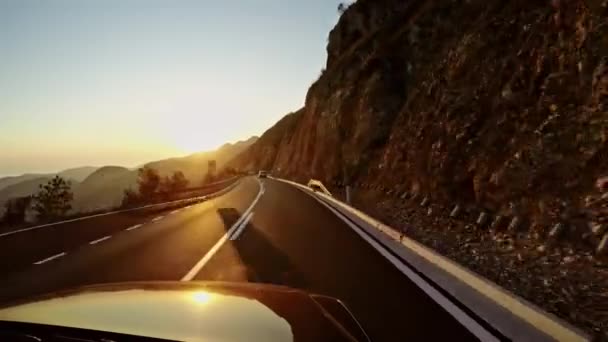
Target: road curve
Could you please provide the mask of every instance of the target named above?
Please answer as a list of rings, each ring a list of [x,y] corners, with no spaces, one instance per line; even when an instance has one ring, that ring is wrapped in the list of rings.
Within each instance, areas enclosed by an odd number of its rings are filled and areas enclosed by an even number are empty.
[[[260,282],[286,285],[339,298],[348,305],[374,341],[429,340],[475,340],[474,336],[358,235],[343,221],[309,195],[291,185],[270,179],[259,180],[247,176],[231,191],[214,199],[182,209],[110,219],[90,225],[68,226],[37,230],[35,235],[23,233],[0,239],[0,271],[4,278],[0,286],[0,301],[69,287],[106,282],[160,280],[215,280]]]

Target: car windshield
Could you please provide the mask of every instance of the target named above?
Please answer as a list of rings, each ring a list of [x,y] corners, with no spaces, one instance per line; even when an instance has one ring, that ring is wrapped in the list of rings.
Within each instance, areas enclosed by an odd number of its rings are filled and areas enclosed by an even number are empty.
[[[122,340],[120,335],[85,335],[97,331],[160,338],[175,335],[165,330],[199,320],[213,322],[194,332],[193,340],[224,336],[228,340],[268,336],[268,340],[331,340],[336,337],[355,341],[458,340],[608,341],[606,302],[608,283],[608,0],[455,0],[449,1],[403,0],[197,0],[0,0],[0,299],[0,341],[31,337],[42,340],[63,336],[87,340]],[[212,284],[231,289],[229,296],[263,304],[260,322],[280,322],[281,335],[273,335],[273,323],[251,324],[239,305],[216,316],[204,308],[218,304],[202,294],[194,310],[170,311],[183,303],[177,300]],[[128,286],[135,293],[160,282],[170,287],[173,295],[146,295],[118,301],[105,286]],[[165,314],[185,315],[183,322],[150,324],[165,300]],[[96,301],[68,300],[66,293],[90,292]],[[50,321],[55,328],[84,328],[86,332],[43,330]],[[239,286],[255,284],[256,297]],[[133,304],[121,315],[121,301]],[[68,309],[91,314],[63,315]],[[301,335],[305,328],[320,335]]]

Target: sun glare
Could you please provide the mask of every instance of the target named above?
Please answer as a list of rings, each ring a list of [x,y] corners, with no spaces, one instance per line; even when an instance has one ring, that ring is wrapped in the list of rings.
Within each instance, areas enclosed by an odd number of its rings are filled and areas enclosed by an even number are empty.
[[[193,300],[198,303],[200,304],[204,304],[208,303],[211,299],[211,297],[212,297],[210,293],[202,291],[198,291],[200,292],[194,292],[192,295]]]
[[[160,130],[166,135],[166,139],[178,150],[185,153],[192,153],[212,150],[218,147],[226,137],[219,136],[219,129],[211,129],[199,123],[198,120],[182,120],[186,122],[181,122],[178,124],[168,124]]]

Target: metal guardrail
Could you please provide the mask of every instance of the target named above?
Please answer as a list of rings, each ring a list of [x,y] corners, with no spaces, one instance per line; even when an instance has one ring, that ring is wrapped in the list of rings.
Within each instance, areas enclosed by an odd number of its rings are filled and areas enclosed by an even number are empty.
[[[459,264],[439,254],[433,250],[405,236],[399,231],[385,224],[321,191],[316,191],[299,183],[277,178],[276,179],[293,185],[307,192],[338,215],[350,225],[354,225],[364,233],[363,237],[372,244],[377,244],[376,249],[384,249],[405,261],[409,267],[413,267],[424,276],[471,310],[509,339],[521,341],[591,341],[590,337],[575,327],[494,283]],[[316,181],[312,184],[318,186],[321,181]]]
[[[141,210],[165,207],[178,206],[195,203],[220,196],[234,188],[239,183],[240,179],[239,178],[225,188],[210,194],[183,199],[172,201],[147,205],[133,208],[110,211],[103,213],[79,217],[71,219],[40,225],[19,229],[2,233],[0,233],[0,237],[12,235],[28,231],[35,230],[52,226],[94,218]]]
[[[325,187],[321,181],[313,179],[310,179],[307,185],[310,188],[314,191],[319,191],[327,195],[332,196],[333,196],[329,190]]]

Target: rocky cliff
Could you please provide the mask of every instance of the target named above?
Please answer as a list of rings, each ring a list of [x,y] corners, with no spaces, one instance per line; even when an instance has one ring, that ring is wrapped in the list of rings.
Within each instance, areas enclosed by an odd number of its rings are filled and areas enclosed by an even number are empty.
[[[242,169],[270,169],[274,174],[300,181],[317,178],[337,192],[346,184],[353,187],[355,205],[417,240],[592,334],[600,340],[608,340],[605,307],[605,297],[608,245],[608,25],[608,0],[358,0],[347,8],[328,37],[326,65],[319,79],[310,86],[303,108],[280,121],[230,164]],[[455,218],[450,214],[455,203],[463,209]],[[482,210],[493,221],[479,224]]]
[[[319,79],[309,88],[304,108],[288,117],[272,128],[273,139],[261,139],[232,164],[250,168],[270,168],[284,176],[300,180],[314,177],[329,183],[378,187],[424,194],[436,201],[448,203],[459,202],[508,215],[523,215],[545,225],[560,219],[560,212],[574,217],[585,210],[585,198],[594,191],[596,180],[608,171],[608,3],[604,0],[462,0],[442,1],[358,0],[349,7],[329,34],[326,67]]]

